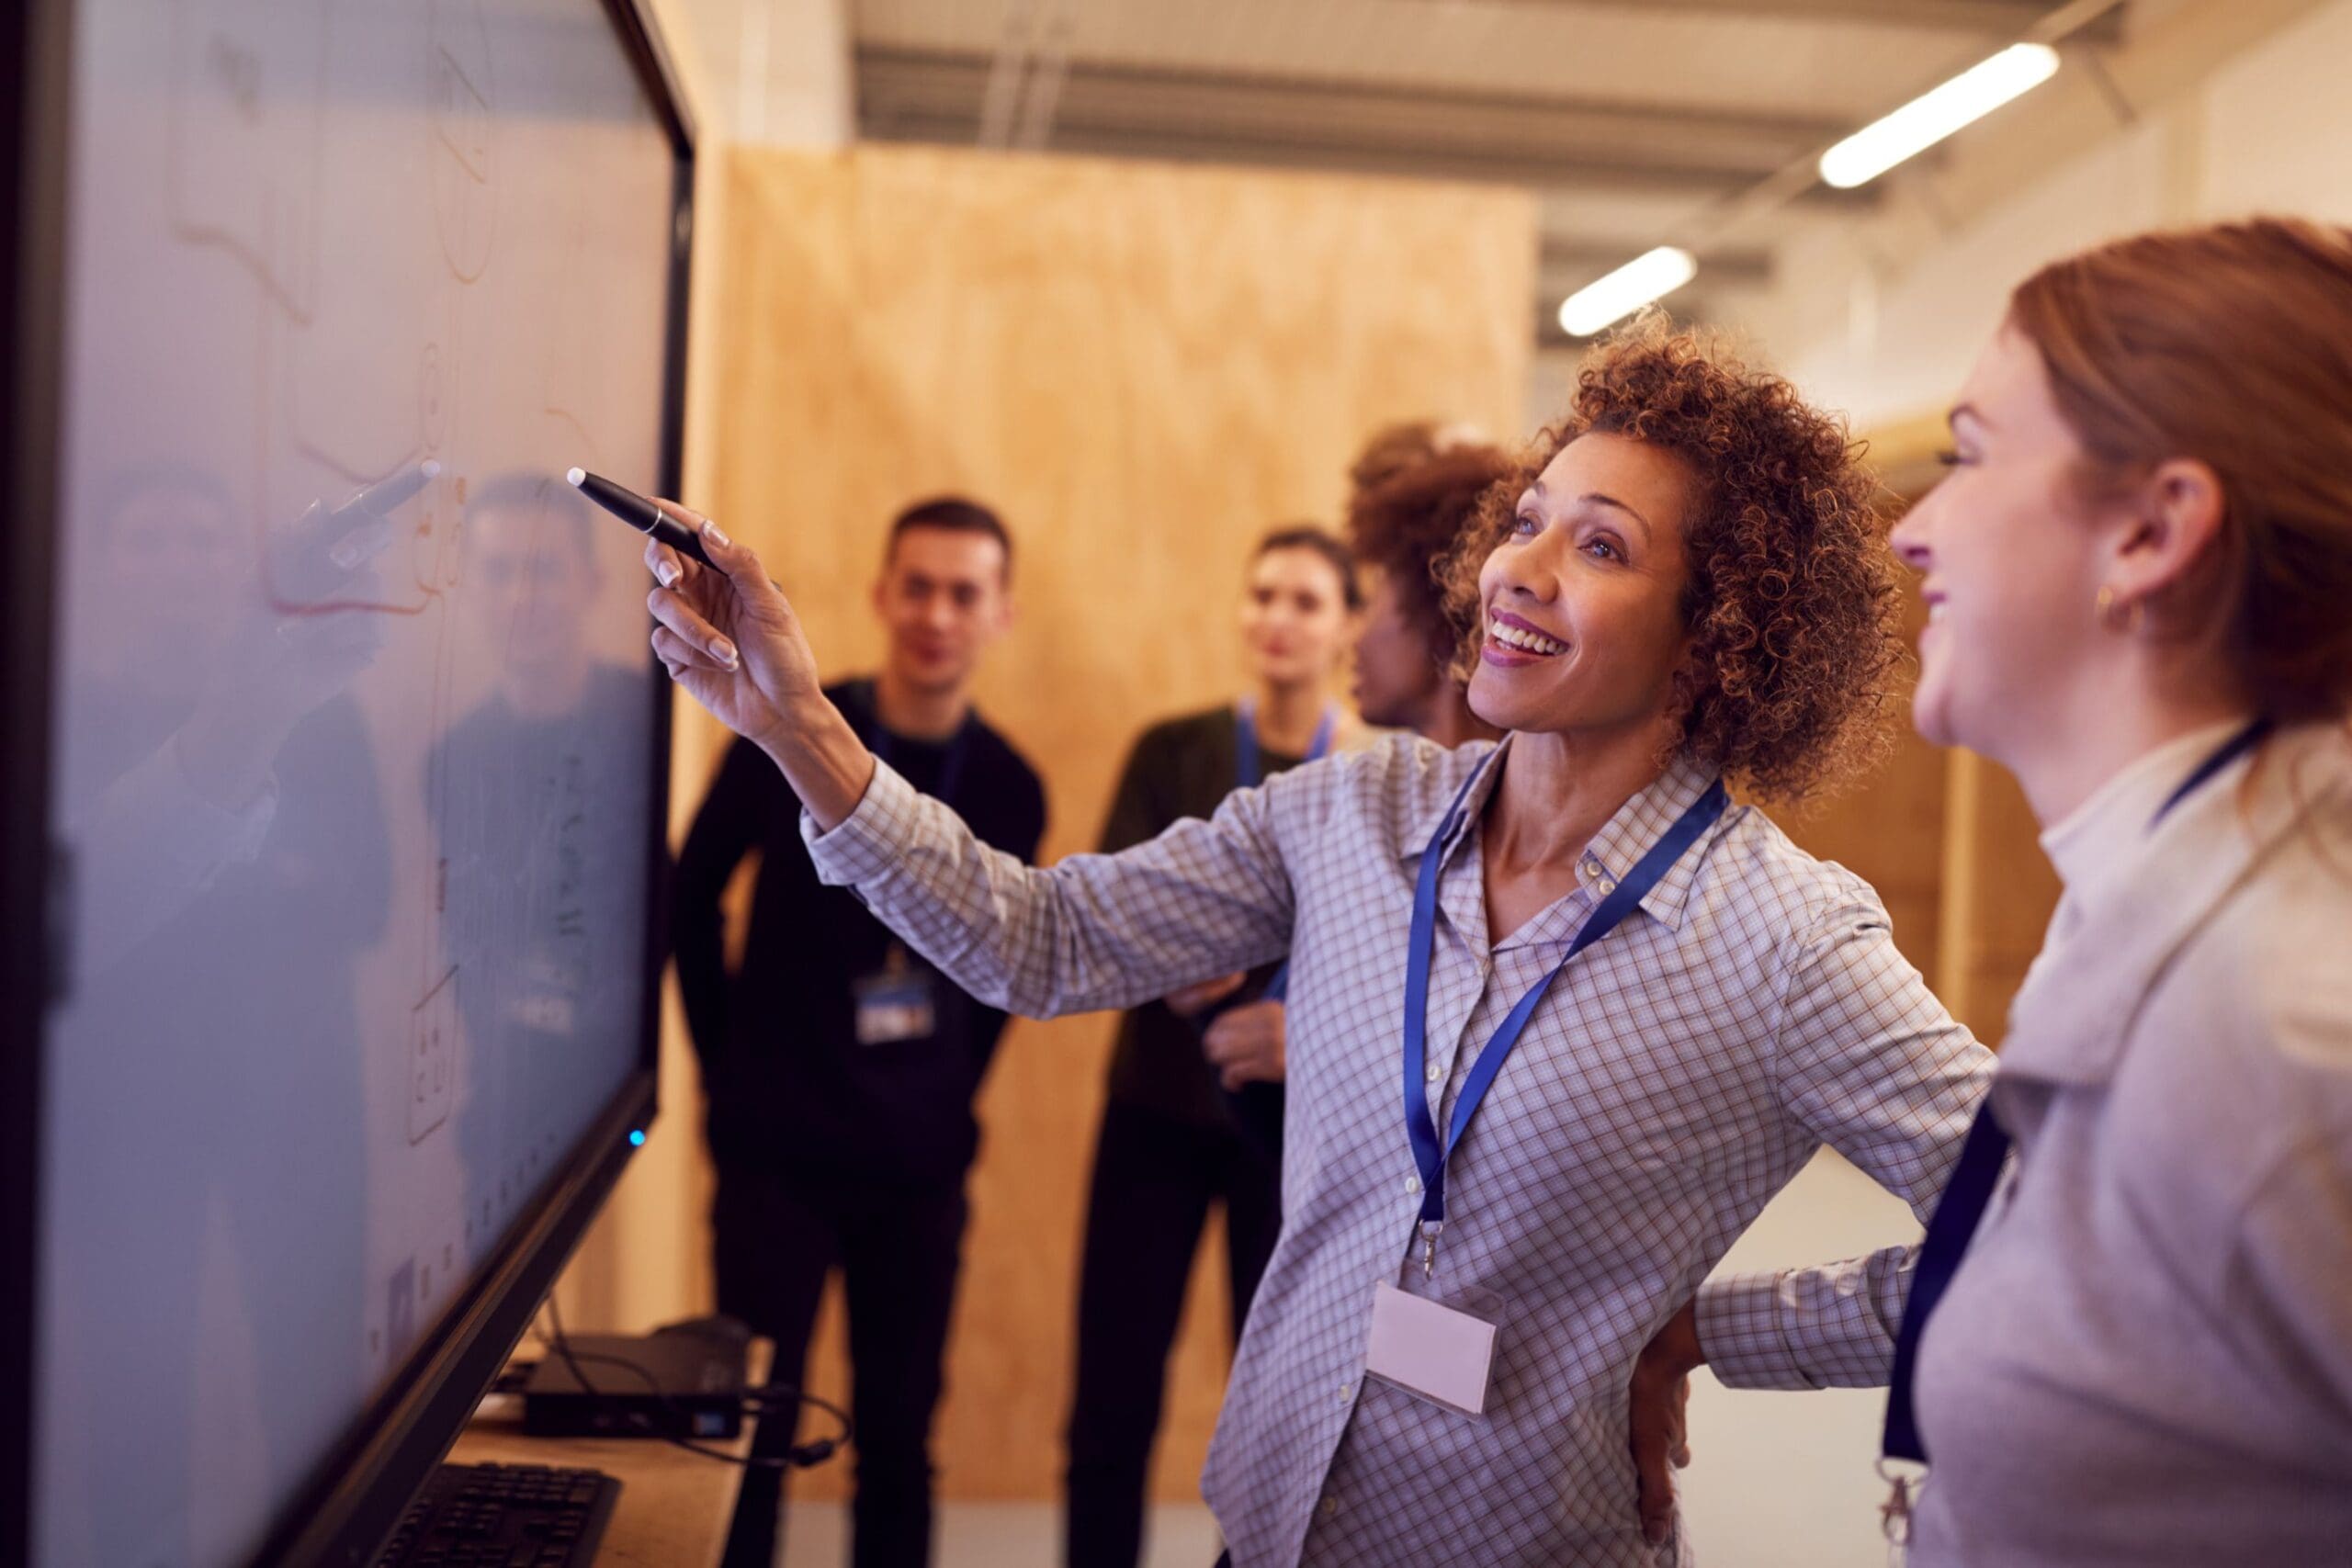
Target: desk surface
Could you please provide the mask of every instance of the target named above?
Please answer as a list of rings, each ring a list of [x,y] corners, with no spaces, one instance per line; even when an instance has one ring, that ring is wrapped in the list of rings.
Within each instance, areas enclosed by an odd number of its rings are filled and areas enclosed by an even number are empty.
[[[601,1568],[717,1568],[723,1557],[743,1475],[743,1467],[695,1454],[666,1442],[641,1438],[550,1438],[529,1436],[523,1430],[520,1400],[492,1398],[468,1427],[447,1456],[448,1462],[525,1464],[592,1467],[617,1477],[623,1487],[596,1557]],[[756,1338],[749,1354],[752,1385],[764,1383],[772,1353],[769,1342]],[[753,1425],[748,1418],[738,1439],[705,1445],[741,1458],[749,1450]],[[527,1342],[522,1353],[537,1357],[537,1347]]]

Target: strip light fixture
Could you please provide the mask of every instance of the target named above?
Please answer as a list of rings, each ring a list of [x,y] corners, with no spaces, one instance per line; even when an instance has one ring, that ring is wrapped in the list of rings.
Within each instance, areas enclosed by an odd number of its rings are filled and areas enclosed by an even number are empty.
[[[1695,275],[1698,264],[1690,252],[1675,246],[1659,246],[1639,256],[1573,293],[1562,304],[1557,316],[1562,329],[1572,336],[1590,336],[1637,310],[1688,283]]]
[[[1857,187],[2050,79],[2060,67],[2057,50],[2041,43],[2018,43],[1984,61],[1837,143],[1821,156],[1818,168],[1823,182],[1838,188]]]
[[[2044,42],[2021,42],[2005,49],[1833,145],[1818,159],[1817,175],[1824,183],[1838,188],[1858,187],[2051,79],[2061,66],[2058,50]],[[1661,244],[1570,295],[1559,307],[1558,324],[1571,336],[1589,337],[1691,281],[1698,265],[1690,250]],[[1803,164],[1772,177],[1781,182],[1803,168]],[[2092,13],[2109,8],[2083,0]]]

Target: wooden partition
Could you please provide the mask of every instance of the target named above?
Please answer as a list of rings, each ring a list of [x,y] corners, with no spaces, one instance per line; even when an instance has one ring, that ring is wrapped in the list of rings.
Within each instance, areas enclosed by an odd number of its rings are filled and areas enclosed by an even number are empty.
[[[697,414],[702,505],[758,548],[794,599],[831,673],[869,668],[881,645],[866,603],[888,518],[910,499],[960,490],[999,507],[1016,536],[1017,626],[984,668],[981,706],[1038,765],[1050,795],[1049,857],[1092,846],[1125,748],[1145,721],[1232,695],[1242,677],[1237,612],[1250,546],[1270,524],[1338,518],[1347,460],[1372,427],[1407,416],[1465,419],[1514,437],[1521,427],[1534,237],[1530,201],[1494,190],[932,150],[861,149],[838,155],[735,152],[725,165],[723,257]],[[1076,1253],[1112,1018],[1012,1024],[982,1100],[985,1136],[936,1453],[945,1496],[1045,1498],[1057,1496],[1070,1368]],[[1221,1261],[1198,1270],[1156,1466],[1160,1495],[1192,1498],[1227,1364]],[[697,796],[720,742],[705,718],[681,718],[681,788]],[[820,1392],[842,1392],[838,1314],[829,1307],[811,1375]],[[800,1495],[837,1495],[848,1475],[838,1463],[796,1483]],[[673,1103],[671,1135],[695,1109]]]

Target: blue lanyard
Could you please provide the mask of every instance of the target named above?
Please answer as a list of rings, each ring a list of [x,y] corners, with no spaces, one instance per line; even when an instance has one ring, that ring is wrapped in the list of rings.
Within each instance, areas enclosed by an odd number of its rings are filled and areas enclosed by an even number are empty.
[[[1262,783],[1262,767],[1255,721],[1256,706],[1254,697],[1243,697],[1237,705],[1237,787],[1252,788]],[[1336,729],[1337,707],[1327,704],[1306,760],[1312,762],[1328,755]]]
[[[2273,728],[2272,721],[2266,717],[2249,723],[2201,762],[2167,798],[2151,821],[2151,829],[2177,807],[2208,783],[2225,767],[2260,743]]]
[[[1262,782],[1262,769],[1255,723],[1256,705],[1253,697],[1244,696],[1237,705],[1237,787],[1251,789]],[[1336,728],[1337,708],[1327,703],[1305,761],[1318,760],[1328,755]],[[1280,964],[1259,997],[1261,1000],[1286,1001],[1289,963]]]
[[[1433,1266],[1435,1238],[1445,1219],[1444,1179],[1447,1162],[1471,1123],[1488,1089],[1552,984],[1576,956],[1613,930],[1727,807],[1727,793],[1718,779],[1692,804],[1589,915],[1558,963],[1521,998],[1474,1064],[1456,1099],[1446,1140],[1441,1146],[1429,1106],[1425,1081],[1427,996],[1433,953],[1438,882],[1446,846],[1464,822],[1463,807],[1483,768],[1464,784],[1420,860],[1413,910],[1404,1002],[1403,1098],[1407,1130],[1423,1188],[1420,1217],[1426,1274]]]
[[[1917,1421],[1913,1387],[1918,1342],[1956,1272],[1996,1190],[2012,1141],[1997,1119],[1988,1096],[1979,1110],[1921,1243],[1897,1336],[1891,1369],[1883,1450],[1887,1457],[1925,1464],[1928,1457]],[[2256,747],[2273,728],[2270,720],[2261,717],[2247,725],[2205,760],[2174,790],[2150,821],[2150,829],[2236,759]]]

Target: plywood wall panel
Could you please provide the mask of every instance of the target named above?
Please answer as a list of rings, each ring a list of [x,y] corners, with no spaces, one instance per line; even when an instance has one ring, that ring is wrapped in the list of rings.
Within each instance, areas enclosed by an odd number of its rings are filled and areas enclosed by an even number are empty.
[[[2009,1006],[2040,949],[2062,888],[2055,872],[2039,845],[2039,828],[2021,789],[2010,774],[1974,753],[1956,750],[1947,754],[1947,818],[1942,879],[1942,950],[1937,974],[1939,993],[1954,1014],[1996,1049],[2005,1036]]]

